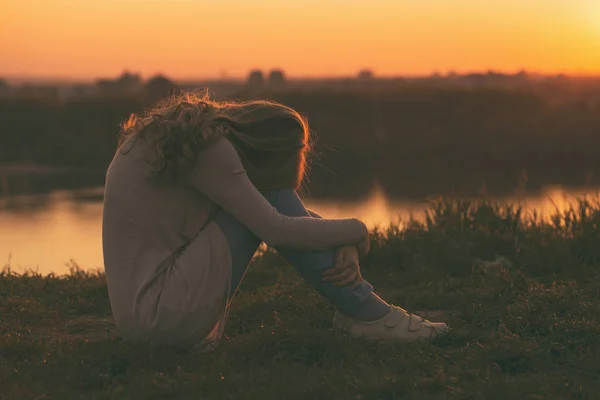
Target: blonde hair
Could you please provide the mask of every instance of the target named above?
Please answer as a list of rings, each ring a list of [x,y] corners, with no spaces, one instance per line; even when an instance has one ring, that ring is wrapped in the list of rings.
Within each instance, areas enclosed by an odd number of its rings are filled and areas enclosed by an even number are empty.
[[[226,137],[236,149],[251,179],[257,188],[265,190],[289,187],[297,188],[303,181],[307,167],[307,156],[311,148],[310,130],[306,118],[291,108],[273,101],[257,100],[239,102],[227,101],[220,102],[211,99],[208,94],[200,95],[189,93],[167,99],[157,106],[139,115],[132,114],[128,120],[122,125],[119,146],[131,139],[143,138],[149,141],[155,153],[152,161],[156,175],[168,174],[172,179],[177,180],[189,173],[195,165],[199,150],[211,145],[215,140],[222,136]]]

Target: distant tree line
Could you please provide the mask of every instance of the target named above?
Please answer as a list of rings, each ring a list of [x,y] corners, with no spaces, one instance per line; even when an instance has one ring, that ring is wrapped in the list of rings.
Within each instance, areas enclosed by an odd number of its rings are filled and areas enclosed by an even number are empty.
[[[409,87],[397,91],[359,92],[322,91],[302,92],[279,92],[270,97],[305,113],[316,135],[315,151],[307,191],[314,196],[366,196],[375,180],[391,195],[416,197],[434,194],[473,194],[485,185],[491,194],[503,194],[509,192],[526,179],[528,187],[535,188],[548,184],[578,185],[600,183],[596,177],[600,170],[600,111],[595,108],[567,102],[556,103],[534,93],[493,90],[470,90]],[[104,171],[114,154],[119,126],[129,115],[149,105],[150,99],[133,96],[99,96],[65,103],[40,99],[0,99],[0,163],[27,162]],[[237,98],[246,97],[242,92]]]

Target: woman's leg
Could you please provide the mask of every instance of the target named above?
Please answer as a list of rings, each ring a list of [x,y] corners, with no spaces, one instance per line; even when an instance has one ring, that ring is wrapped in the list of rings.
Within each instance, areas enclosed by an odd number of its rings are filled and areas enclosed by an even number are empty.
[[[278,252],[325,298],[335,305],[338,310],[344,314],[359,320],[369,321],[381,318],[389,313],[391,307],[373,292],[373,286],[364,279],[356,288],[335,286],[328,282],[322,281],[322,270],[332,268],[335,262],[336,249],[313,251],[296,250],[285,248],[277,248]],[[268,194],[273,198],[272,203],[281,214],[296,217],[312,217],[321,218],[317,213],[307,210],[295,191],[287,189]]]
[[[257,237],[233,216],[224,210],[220,210],[215,217],[215,223],[219,226],[227,240],[229,245],[232,262],[232,278],[229,296],[229,301],[232,300],[247,270],[247,268],[253,256],[261,243],[261,240]]]
[[[380,318],[389,313],[389,305],[382,300],[372,292],[373,288],[368,282],[364,281],[356,288],[344,287],[337,287],[327,282],[323,282],[321,274],[323,270],[333,267],[335,259],[335,250],[313,251],[303,251],[287,249],[277,249],[290,264],[322,295],[336,306],[343,313],[356,319],[363,320],[372,320]],[[245,274],[248,264],[261,242],[257,237],[230,214],[222,210],[215,216],[215,221],[227,238],[230,248],[232,260],[232,279],[230,299],[234,296]],[[293,190],[280,190],[264,194],[268,201],[275,206],[280,213],[290,216],[311,216],[310,212],[306,209],[300,199]]]
[[[259,238],[234,217],[224,210],[220,210],[216,215],[214,220],[224,234],[229,244],[232,261],[232,278],[231,287],[229,295],[230,300],[234,297],[245,274],[248,266],[253,256],[262,242]],[[262,195],[273,205],[277,198],[277,192],[269,192]]]

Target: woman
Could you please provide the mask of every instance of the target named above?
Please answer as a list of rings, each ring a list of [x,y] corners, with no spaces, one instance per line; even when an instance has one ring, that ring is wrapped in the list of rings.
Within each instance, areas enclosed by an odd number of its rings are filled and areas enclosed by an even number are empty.
[[[103,245],[106,275],[112,310],[117,325],[125,338],[160,345],[191,347],[207,351],[215,348],[222,335],[231,302],[255,251],[262,241],[278,250],[318,292],[335,305],[334,326],[355,335],[408,341],[433,337],[447,330],[444,323],[432,323],[388,304],[373,293],[373,287],[361,278],[358,260],[369,251],[369,236],[365,225],[357,219],[324,219],[305,208],[295,191],[304,178],[309,142],[309,129],[304,118],[288,107],[270,101],[217,102],[205,97],[188,95],[172,99],[141,116],[133,116],[123,126],[119,147],[107,172],[103,221]]]

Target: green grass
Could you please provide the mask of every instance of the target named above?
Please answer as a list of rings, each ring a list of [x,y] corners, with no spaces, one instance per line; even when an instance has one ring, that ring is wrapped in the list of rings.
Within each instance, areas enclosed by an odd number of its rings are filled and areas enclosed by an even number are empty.
[[[18,275],[5,270],[0,279],[0,399],[139,399],[268,399],[571,399],[600,398],[600,350],[600,202],[583,199],[571,209],[546,220],[510,205],[440,201],[431,205],[428,220],[373,230],[372,253],[363,265],[363,274],[384,298],[395,304],[448,321],[454,331],[430,343],[378,343],[350,338],[331,331],[332,307],[321,300],[299,276],[274,253],[268,252],[255,260],[235,301],[224,341],[214,354],[201,355],[129,344],[118,336],[112,321],[104,276],[75,270],[68,276]]]

